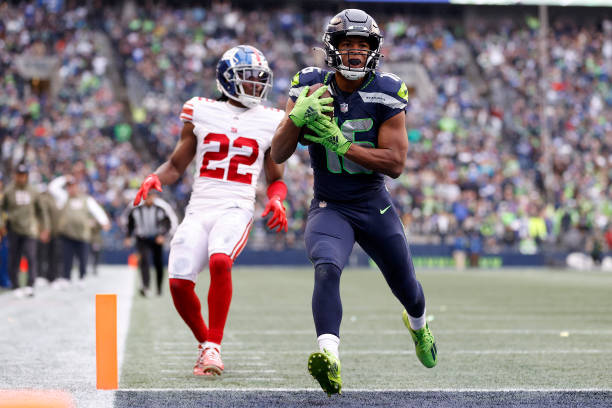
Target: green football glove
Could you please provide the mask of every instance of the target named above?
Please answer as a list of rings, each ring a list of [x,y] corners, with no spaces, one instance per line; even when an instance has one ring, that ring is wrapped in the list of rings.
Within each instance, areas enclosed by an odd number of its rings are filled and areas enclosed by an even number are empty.
[[[348,151],[352,143],[351,141],[347,140],[340,129],[335,122],[325,115],[321,115],[316,121],[308,124],[308,128],[314,131],[317,135],[305,134],[304,137],[309,140],[320,144],[338,154],[342,156]]]
[[[289,116],[296,126],[300,128],[314,121],[325,112],[333,112],[333,107],[327,105],[334,102],[332,97],[319,99],[322,94],[327,90],[327,86],[321,86],[308,97],[309,86],[305,86],[301,92]]]

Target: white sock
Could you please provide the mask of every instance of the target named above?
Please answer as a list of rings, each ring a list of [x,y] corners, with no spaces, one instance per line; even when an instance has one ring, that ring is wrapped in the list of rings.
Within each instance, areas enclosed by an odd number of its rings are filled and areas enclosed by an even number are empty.
[[[408,315],[410,326],[413,330],[418,330],[426,326],[426,314],[424,309],[423,315],[419,317],[414,317],[409,314]]]
[[[203,348],[205,349],[208,348],[216,348],[219,352],[220,354],[221,349],[221,345],[219,344],[207,341],[203,343],[201,343]]]
[[[324,349],[328,351],[338,358],[339,358],[339,352],[338,350],[340,339],[336,336],[332,334],[323,334],[318,337],[317,340],[321,353]]]

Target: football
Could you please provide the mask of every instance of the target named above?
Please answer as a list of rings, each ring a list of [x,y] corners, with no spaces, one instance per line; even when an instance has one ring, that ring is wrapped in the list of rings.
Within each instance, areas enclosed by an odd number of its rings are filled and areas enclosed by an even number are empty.
[[[312,134],[312,130],[310,130],[307,126],[303,126],[298,137],[298,142],[305,146],[314,143],[304,137],[306,133]],[[310,86],[308,93],[309,96],[324,84],[319,83],[318,84],[314,84]],[[321,96],[320,98],[332,97],[331,93],[327,89]],[[333,112],[326,112],[325,114],[332,118],[333,116]]]

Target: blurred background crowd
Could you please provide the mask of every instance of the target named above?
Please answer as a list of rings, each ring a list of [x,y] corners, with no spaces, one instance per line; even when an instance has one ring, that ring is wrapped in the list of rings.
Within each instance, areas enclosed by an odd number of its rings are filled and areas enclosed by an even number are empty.
[[[407,115],[407,129],[410,145],[406,169],[398,179],[387,181],[411,242],[441,244],[483,252],[557,250],[603,252],[612,247],[612,85],[612,21],[595,12],[576,13],[570,9],[552,9],[546,49],[539,47],[540,22],[535,8],[447,8],[395,6],[391,9],[367,9],[379,23],[385,37],[381,70],[396,73],[406,81],[411,92]],[[130,204],[141,181],[168,157],[178,139],[182,125],[178,118],[182,104],[193,96],[217,97],[214,67],[224,51],[243,42],[254,45],[264,52],[274,72],[274,87],[267,104],[284,109],[291,77],[304,66],[324,66],[317,50],[325,23],[347,4],[330,2],[316,11],[295,1],[292,7],[211,1],[200,7],[131,2],[87,8],[55,0],[0,4],[0,147],[2,180],[7,186],[19,162],[29,165],[31,183],[41,190],[55,177],[68,174],[105,209],[113,223],[103,234],[105,248],[117,248],[122,241],[121,215]],[[313,186],[307,150],[301,147],[286,165],[284,177],[288,187],[289,234],[277,236],[266,231],[264,222],[257,216],[248,246],[256,249],[300,247]],[[164,188],[164,196],[180,213],[188,201],[192,176],[189,170],[177,185]],[[24,74],[44,69],[47,63],[53,75],[43,79]],[[256,215],[263,209],[265,186],[260,186]]]

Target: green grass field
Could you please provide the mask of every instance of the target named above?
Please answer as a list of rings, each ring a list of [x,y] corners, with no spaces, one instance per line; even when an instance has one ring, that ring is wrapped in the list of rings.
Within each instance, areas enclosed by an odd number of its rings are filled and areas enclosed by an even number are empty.
[[[380,273],[374,269],[348,269],[343,272],[341,287],[344,311],[340,347],[344,390],[547,390],[612,389],[612,278],[609,274],[542,270],[476,270],[465,272],[420,270],[418,276],[425,289],[430,326],[436,338],[439,354],[439,365],[432,369],[423,368],[416,358],[410,337],[401,320],[401,306],[391,294]],[[314,272],[309,268],[242,268],[233,271],[234,294],[224,338],[222,354],[226,368],[221,378],[195,378],[191,372],[196,356],[196,342],[174,309],[168,292],[162,298],[134,299],[119,389],[315,389],[319,387],[306,371],[307,355],[317,349],[310,304]],[[207,275],[203,273],[197,286],[206,317]]]

